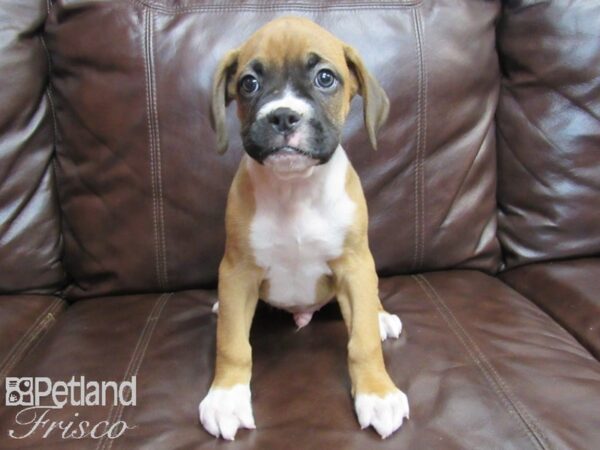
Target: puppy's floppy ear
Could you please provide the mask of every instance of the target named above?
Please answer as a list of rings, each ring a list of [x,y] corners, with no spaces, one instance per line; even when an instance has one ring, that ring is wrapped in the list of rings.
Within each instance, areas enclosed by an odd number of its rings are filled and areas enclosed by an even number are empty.
[[[355,49],[349,46],[345,46],[344,51],[347,64],[352,74],[356,77],[358,84],[358,93],[363,97],[364,111],[364,121],[368,134],[370,142],[374,150],[377,150],[377,143],[376,136],[379,129],[385,122],[388,116],[389,110],[389,101],[386,94],[377,81],[371,75],[366,68],[362,60]]]
[[[232,50],[226,54],[224,58],[219,63],[213,79],[211,108],[210,109],[210,119],[211,125],[217,136],[217,150],[219,154],[223,154],[227,150],[228,144],[228,138],[226,122],[226,108],[232,99],[228,92],[228,84],[230,77],[235,71],[237,67],[239,50]]]

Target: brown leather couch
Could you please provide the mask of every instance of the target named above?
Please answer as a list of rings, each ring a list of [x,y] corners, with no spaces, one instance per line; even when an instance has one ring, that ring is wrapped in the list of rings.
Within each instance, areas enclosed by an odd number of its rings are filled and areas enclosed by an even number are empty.
[[[17,415],[22,408],[0,404],[0,449],[192,449],[196,448],[311,449],[600,449],[600,49],[599,2],[587,0],[438,0],[342,1],[66,0],[2,0],[0,13],[0,383],[4,401],[7,377],[47,377],[53,380],[137,380],[136,406],[67,406],[48,410],[45,425]],[[390,375],[410,399],[411,417],[398,432],[383,442],[373,430],[360,430],[352,408],[346,364],[346,332],[335,303],[318,313],[310,326],[296,333],[290,315],[262,306],[251,331],[254,359],[252,388],[257,431],[240,431],[234,443],[217,442],[198,425],[197,405],[209,387],[213,368],[216,318],[211,312],[224,236],[223,218],[226,193],[242,152],[234,112],[230,107],[231,150],[218,157],[208,118],[208,92],[217,60],[259,26],[282,13],[309,16],[358,49],[391,98],[391,114],[374,153],[369,147],[357,98],[345,130],[344,145],[362,180],[370,209],[370,242],[379,269],[381,298],[386,308],[401,317],[405,328],[400,339],[383,343]],[[130,428],[119,438],[62,438],[71,421],[75,430],[83,421],[104,426],[123,420]]]

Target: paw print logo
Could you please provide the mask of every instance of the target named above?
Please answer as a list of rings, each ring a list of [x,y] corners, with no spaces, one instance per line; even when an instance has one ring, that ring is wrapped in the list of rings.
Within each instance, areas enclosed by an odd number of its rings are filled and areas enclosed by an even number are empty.
[[[6,391],[5,404],[8,406],[32,406],[34,402],[33,395],[33,379],[30,377],[21,378],[17,377],[6,377]]]

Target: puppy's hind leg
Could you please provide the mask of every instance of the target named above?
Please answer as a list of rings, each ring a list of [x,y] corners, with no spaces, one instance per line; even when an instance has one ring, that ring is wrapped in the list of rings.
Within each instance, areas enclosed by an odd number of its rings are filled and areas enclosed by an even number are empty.
[[[380,301],[379,306],[378,314],[379,330],[380,338],[382,342],[389,338],[399,338],[403,328],[402,323],[398,315],[389,313],[383,309]]]

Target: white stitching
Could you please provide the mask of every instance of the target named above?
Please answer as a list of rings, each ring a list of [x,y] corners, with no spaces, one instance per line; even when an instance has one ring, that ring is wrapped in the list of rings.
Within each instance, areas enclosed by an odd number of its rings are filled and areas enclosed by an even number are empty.
[[[416,12],[417,11],[413,10],[412,19],[415,36],[416,50],[419,63],[417,75],[417,91],[416,114],[416,121],[417,129],[415,147],[414,176],[414,242],[412,267],[416,270],[418,262],[419,244],[420,239],[419,235],[420,227],[419,222],[420,218],[419,209],[420,211],[419,192],[419,173],[420,167],[419,163],[420,155],[420,139],[421,117],[421,97],[422,75],[420,63],[421,59],[420,56],[422,52],[417,23]]]
[[[164,209],[164,204],[162,180],[162,161],[160,140],[159,121],[157,101],[156,82],[154,59],[153,32],[154,17],[151,13],[150,17],[149,40],[149,69],[151,73],[151,80],[153,116],[155,139],[155,152],[156,164],[155,162],[158,192],[159,228],[160,247],[162,255],[162,289],[168,288],[169,280],[168,282],[167,260]]]
[[[415,154],[414,173],[414,239],[413,258],[412,267],[416,268],[418,248],[418,229],[419,227],[418,223],[419,217],[418,210],[419,212],[418,193],[418,162],[419,150],[418,141],[420,121],[419,119],[420,115],[420,98],[418,90],[420,85],[420,70],[417,73],[417,100],[416,104],[417,140],[415,147],[416,155]],[[420,44],[416,28],[415,12],[413,11],[412,17],[413,25],[415,32],[415,37],[417,52],[417,58],[420,51]]]
[[[424,163],[426,150],[427,120],[427,92],[428,78],[426,66],[424,47],[424,30],[422,14],[419,9],[415,9],[417,16],[419,27],[421,51],[420,58],[420,65],[422,73],[421,102],[421,137],[420,180],[421,209],[420,207],[421,219],[420,224],[421,228],[420,232],[421,238],[421,248],[419,258],[419,268],[423,266],[425,250],[425,196],[426,192],[425,187]]]
[[[425,276],[421,275],[411,276],[432,302],[450,329],[463,345],[470,357],[482,373],[511,415],[517,419],[519,423],[536,447],[547,449],[552,449],[540,428],[525,407],[513,394],[500,375],[452,312]]]
[[[308,12],[330,10],[341,11],[403,9],[412,8],[421,4],[423,0],[408,0],[391,2],[387,4],[380,2],[373,4],[369,2],[362,2],[354,4],[341,2],[337,6],[334,2],[318,5],[314,5],[310,3],[299,2],[276,4],[256,4],[229,6],[216,5],[164,6],[148,0],[129,0],[133,3],[146,8],[151,8],[165,15],[176,15],[184,13],[209,12],[240,12],[247,11],[251,12],[258,11],[262,12],[267,11],[303,11]]]
[[[151,178],[152,200],[153,228],[154,239],[155,265],[156,275],[158,284],[162,289],[162,276],[160,260],[160,252],[159,243],[157,238],[158,234],[157,201],[155,173],[155,166],[154,145],[155,144],[152,115],[152,109],[150,79],[151,76],[149,66],[149,39],[151,39],[149,34],[150,14],[150,10],[146,10],[144,16],[145,23],[144,44],[144,65],[146,97],[146,108],[147,124],[149,132],[149,142]]]
[[[158,321],[167,302],[174,293],[166,293],[159,296],[152,308],[141,331],[124,374],[123,381],[127,380],[138,373],[152,336]],[[114,423],[122,417],[124,406],[121,402],[116,408],[112,403],[107,420],[110,423]],[[108,450],[112,447],[113,439],[108,439],[108,435],[103,435],[99,441],[97,446],[97,450],[104,449]],[[129,390],[126,395],[132,395]]]
[[[55,321],[57,312],[64,307],[63,300],[56,298],[36,319],[29,329],[25,332],[13,346],[11,350],[0,364],[0,387],[4,384],[5,378],[14,367],[23,357],[28,352],[33,348],[34,341],[39,340],[44,332],[48,330]]]
[[[417,86],[417,104],[416,119],[417,123],[416,146],[416,151],[414,167],[414,206],[415,210],[414,219],[414,238],[413,261],[412,265],[414,270],[418,270],[422,266],[424,259],[425,235],[425,191],[424,168],[424,157],[426,141],[426,92],[427,76],[425,68],[425,64],[423,44],[423,30],[422,17],[419,9],[414,9],[412,16],[415,35],[418,63]]]

